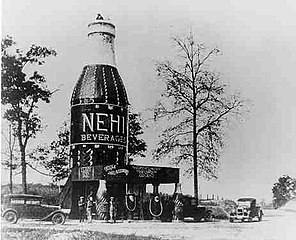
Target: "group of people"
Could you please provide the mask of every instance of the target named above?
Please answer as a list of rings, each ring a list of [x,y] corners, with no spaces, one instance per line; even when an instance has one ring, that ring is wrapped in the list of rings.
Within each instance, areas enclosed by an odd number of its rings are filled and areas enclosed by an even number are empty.
[[[95,203],[94,204],[93,192],[91,191],[89,195],[87,197],[86,201],[84,200],[84,196],[80,196],[78,202],[78,212],[79,222],[84,222],[86,217],[88,223],[91,223],[92,221],[92,209]],[[114,198],[115,197],[110,197],[109,210],[109,215],[111,224],[112,222],[115,223],[116,219],[116,212],[117,214],[116,204]]]
[[[87,222],[90,223],[92,222],[92,210],[94,203],[93,194],[91,191],[85,202],[84,196],[80,196],[78,202],[78,207],[79,213],[78,211],[79,218],[79,222],[84,222],[85,220],[85,218],[87,218]]]

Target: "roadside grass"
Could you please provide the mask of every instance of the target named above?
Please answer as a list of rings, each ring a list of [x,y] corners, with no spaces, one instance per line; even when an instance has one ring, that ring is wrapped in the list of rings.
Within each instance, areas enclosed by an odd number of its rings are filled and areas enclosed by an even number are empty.
[[[30,229],[24,228],[2,228],[1,239],[6,240],[99,240],[141,240],[159,240],[161,239],[156,237],[150,236],[146,237],[142,236],[136,236],[135,234],[129,235],[123,235],[110,233],[106,233],[93,231],[80,231],[70,230],[66,231],[50,229],[42,229],[34,228]]]

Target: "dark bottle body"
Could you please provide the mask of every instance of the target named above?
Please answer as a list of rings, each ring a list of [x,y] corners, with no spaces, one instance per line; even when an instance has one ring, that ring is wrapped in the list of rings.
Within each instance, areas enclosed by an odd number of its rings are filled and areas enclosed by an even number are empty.
[[[71,103],[71,156],[74,167],[83,167],[97,165],[117,165],[121,166],[125,165],[127,152],[128,124],[128,101],[126,92],[121,78],[116,68],[109,65],[95,64],[85,66],[73,92]]]

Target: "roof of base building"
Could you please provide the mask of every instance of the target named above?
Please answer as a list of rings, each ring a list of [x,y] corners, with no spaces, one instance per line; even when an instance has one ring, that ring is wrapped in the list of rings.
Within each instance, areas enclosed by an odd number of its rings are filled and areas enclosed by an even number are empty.
[[[4,196],[4,197],[8,197],[21,198],[41,198],[43,197],[39,195],[25,194],[7,194],[5,195]]]
[[[253,198],[249,197],[250,198],[246,197],[248,198],[239,198],[238,201],[253,201],[257,199]]]

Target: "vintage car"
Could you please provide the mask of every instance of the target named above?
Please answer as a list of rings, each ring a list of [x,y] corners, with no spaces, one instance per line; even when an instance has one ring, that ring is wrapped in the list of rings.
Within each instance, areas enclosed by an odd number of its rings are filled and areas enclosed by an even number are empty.
[[[21,194],[9,194],[4,196],[1,208],[2,212],[1,214],[3,218],[6,222],[12,223],[16,223],[20,219],[36,219],[40,221],[52,221],[53,224],[64,224],[69,210],[65,209],[61,209],[59,206],[45,205],[41,203],[43,198],[37,195]]]
[[[239,220],[243,222],[245,220],[251,221],[255,218],[258,218],[258,222],[262,220],[263,212],[260,206],[256,205],[256,199],[254,198],[241,198],[237,200],[237,206],[230,214],[230,222],[234,222],[234,220]]]
[[[212,221],[213,217],[212,215],[212,211],[206,206],[198,206],[194,197],[190,197],[184,196],[183,203],[184,201],[183,210],[183,218],[193,218],[195,222],[196,221]]]

